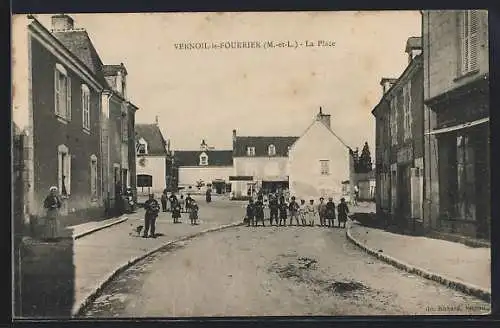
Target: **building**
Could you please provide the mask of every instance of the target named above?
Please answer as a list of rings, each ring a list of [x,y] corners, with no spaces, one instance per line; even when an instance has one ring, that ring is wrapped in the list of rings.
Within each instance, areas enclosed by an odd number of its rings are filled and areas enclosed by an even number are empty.
[[[233,197],[243,197],[262,189],[264,191],[275,191],[289,188],[288,169],[288,150],[299,137],[279,136],[237,136],[236,130],[233,130],[233,174],[230,178]]]
[[[488,15],[486,10],[471,10],[437,11],[422,11],[423,47],[424,54],[425,146],[425,196],[424,219],[431,228],[447,233],[456,233],[481,238],[490,238],[490,197],[489,90],[489,56],[488,33]]]
[[[421,37],[410,37],[407,41],[405,52],[408,56],[408,66],[397,80],[384,78],[381,81],[383,95],[381,100],[372,112],[376,119],[376,152],[377,182],[380,186],[377,190],[378,194],[376,198],[379,202],[377,208],[379,215],[388,219],[401,228],[415,227],[415,223],[422,224],[423,194],[423,167],[424,163],[423,134],[423,65]]]
[[[116,94],[115,90],[107,83],[103,73],[103,64],[87,33],[84,29],[74,27],[73,19],[67,15],[54,15],[51,19],[53,28],[49,31],[33,16],[18,16],[13,23],[14,57],[16,61],[13,72],[14,76],[13,121],[19,128],[23,146],[23,174],[24,193],[22,203],[25,222],[44,214],[43,201],[51,185],[58,186],[63,200],[62,215],[73,215],[79,217],[101,217],[108,201],[103,172],[107,170],[107,164],[104,160],[102,138],[105,133],[103,125],[106,120],[106,108],[102,103],[102,93]],[[121,102],[127,109],[132,119],[137,108],[122,97]],[[111,118],[108,124],[121,124],[121,119]],[[118,163],[127,162],[129,158],[119,158]],[[120,130],[119,139],[123,138]]]
[[[359,189],[359,194],[358,201],[375,201],[376,180],[375,175],[375,171],[371,171],[366,173],[357,173],[356,183]]]
[[[206,144],[205,140],[202,140],[199,150],[176,150],[174,154],[175,161],[178,172],[178,187],[187,191],[195,193],[200,192],[205,192],[209,186],[216,194],[222,194],[231,191],[231,184],[229,178],[233,172],[233,150],[216,150]]]
[[[325,197],[333,197],[338,202],[342,196],[342,182],[349,178],[349,147],[338,136],[331,128],[330,115],[322,113],[321,107],[319,112],[314,120],[300,137],[296,139],[289,150],[288,163],[290,194],[302,199]]]
[[[164,138],[158,124],[158,120],[153,124],[135,124],[136,151],[137,157],[136,171],[137,175],[137,191],[138,197],[142,197],[146,196],[150,193],[161,194],[167,187],[167,165],[169,157],[169,150],[167,141]]]

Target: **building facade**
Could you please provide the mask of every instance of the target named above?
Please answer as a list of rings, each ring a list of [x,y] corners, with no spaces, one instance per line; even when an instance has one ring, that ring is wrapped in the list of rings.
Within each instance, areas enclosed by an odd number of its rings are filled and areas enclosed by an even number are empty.
[[[113,92],[102,74],[102,63],[86,31],[80,28],[74,28],[73,19],[67,15],[53,15],[52,20],[52,29],[48,30],[33,16],[17,16],[13,26],[15,45],[13,56],[19,64],[15,64],[14,75],[13,121],[19,128],[19,133],[23,138],[23,172],[24,196],[22,202],[24,220],[26,224],[32,217],[44,217],[43,201],[50,186],[57,186],[63,200],[62,214],[83,217],[102,217],[106,202],[106,194],[102,188],[105,165],[102,151],[103,119],[101,94],[107,90]]]
[[[323,114],[321,108],[315,119],[305,131],[292,145],[289,151],[288,162],[288,169],[290,190],[290,194],[302,199],[308,200],[309,198],[317,200],[320,197],[333,197],[337,203],[343,195],[342,182],[349,178],[349,148],[331,129],[330,115]]]
[[[377,206],[378,214],[403,229],[413,227],[417,224],[421,225],[423,221],[423,171],[424,167],[423,130],[423,64],[421,38],[417,37],[410,37],[407,42],[405,51],[408,57],[408,66],[398,79],[391,79],[383,78],[381,82],[383,94],[381,101],[372,112],[376,119],[376,183],[381,187],[377,189]]]
[[[157,121],[155,124],[135,124],[136,153],[137,193],[138,197],[142,197],[146,196],[150,193],[161,194],[167,187],[167,172],[168,146],[160,129]]]
[[[207,188],[211,188],[216,194],[223,194],[231,191],[231,185],[229,178],[233,172],[233,150],[216,150],[208,146],[203,139],[198,150],[176,150],[174,156],[178,173],[178,187],[186,192],[201,193],[205,192]]]
[[[425,135],[426,168],[425,173],[425,219],[434,227],[444,232],[455,233],[481,238],[490,238],[490,219],[489,87],[488,15],[486,10],[458,10],[456,11],[422,11],[423,43],[424,51]]]
[[[236,130],[233,130],[233,174],[230,178],[233,197],[244,197],[252,194],[260,190],[272,192],[289,188],[288,169],[288,150],[299,137],[253,136],[237,136]]]

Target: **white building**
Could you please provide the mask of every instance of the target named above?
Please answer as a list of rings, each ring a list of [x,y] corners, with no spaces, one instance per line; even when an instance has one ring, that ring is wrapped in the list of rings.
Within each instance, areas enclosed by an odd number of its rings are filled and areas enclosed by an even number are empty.
[[[297,137],[265,136],[236,136],[236,130],[233,130],[233,152],[234,172],[230,179],[234,197],[247,196],[249,192],[254,192],[261,189],[269,191],[276,191],[279,189],[288,189],[288,151],[290,147],[297,139]]]
[[[231,186],[228,179],[233,172],[233,150],[215,150],[208,146],[203,139],[199,150],[176,150],[174,153],[175,162],[178,170],[178,187],[187,192],[198,193],[204,193],[209,186],[216,194],[222,194],[230,191]]]
[[[290,193],[298,198],[307,200],[311,198],[316,199],[322,196],[326,198],[333,197],[337,203],[343,194],[342,182],[349,179],[349,148],[335,133],[331,128],[330,115],[323,114],[320,107],[320,112],[312,123],[290,148],[288,159],[288,165]]]
[[[154,124],[136,124],[135,128],[136,136],[136,152],[137,192],[138,196],[143,196],[149,193],[161,194],[166,187],[166,164],[168,152],[167,144],[159,128],[158,123]]]

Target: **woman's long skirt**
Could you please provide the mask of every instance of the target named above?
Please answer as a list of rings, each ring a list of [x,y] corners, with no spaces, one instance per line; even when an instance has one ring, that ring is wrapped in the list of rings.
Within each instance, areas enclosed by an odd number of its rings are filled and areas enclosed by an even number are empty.
[[[60,237],[59,230],[59,225],[58,210],[56,209],[49,209],[47,213],[46,221],[45,238],[50,239],[56,239]]]

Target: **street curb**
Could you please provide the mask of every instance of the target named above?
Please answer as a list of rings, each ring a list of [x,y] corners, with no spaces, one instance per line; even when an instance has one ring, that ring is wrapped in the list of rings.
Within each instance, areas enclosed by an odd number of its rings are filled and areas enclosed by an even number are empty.
[[[76,235],[73,235],[73,240],[76,240],[80,238],[88,235],[93,233],[107,228],[115,225],[119,224],[128,220],[128,217],[124,217],[116,221],[106,224],[106,225],[95,228],[85,231]]]
[[[121,273],[138,262],[174,244],[191,239],[198,237],[207,233],[212,232],[220,231],[225,229],[240,226],[244,223],[239,222],[205,230],[170,241],[160,246],[149,251],[142,255],[135,257],[131,259],[126,263],[118,268],[110,275],[100,283],[98,288],[92,292],[88,294],[82,302],[75,308],[74,306],[72,313],[72,317],[77,317],[82,315],[86,309],[101,293],[104,288]]]
[[[348,240],[369,254],[397,268],[410,273],[418,275],[422,277],[439,283],[449,288],[455,289],[468,295],[473,296],[489,303],[491,302],[491,292],[480,287],[460,281],[438,274],[425,270],[396,259],[392,257],[379,252],[364,245],[353,237],[351,234],[351,228],[349,225],[346,230],[346,236]]]

